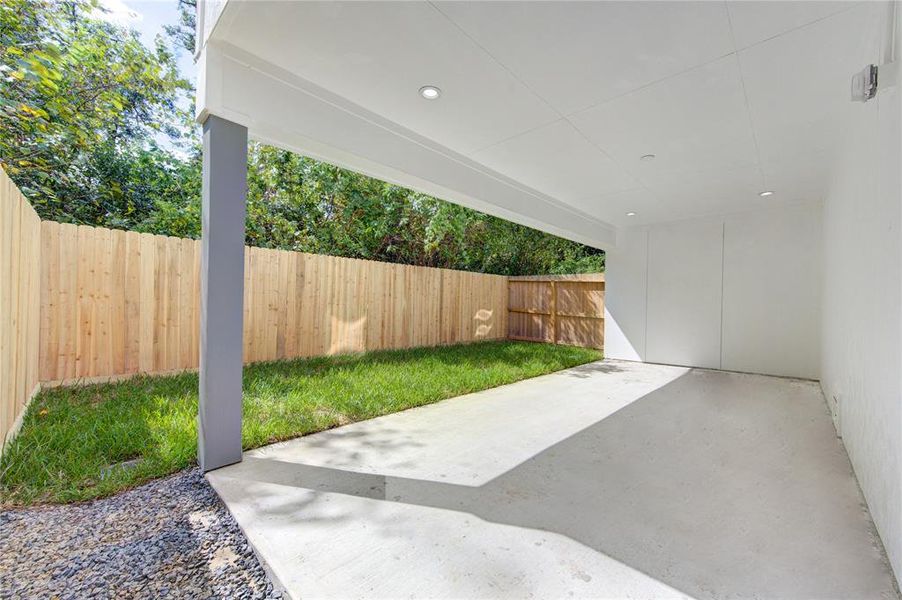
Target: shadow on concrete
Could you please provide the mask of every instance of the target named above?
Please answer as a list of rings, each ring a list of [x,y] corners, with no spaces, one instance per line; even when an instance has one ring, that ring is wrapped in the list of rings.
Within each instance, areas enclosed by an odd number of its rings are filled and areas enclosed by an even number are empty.
[[[579,378],[589,378],[601,374],[619,373],[625,371],[622,367],[611,361],[596,361],[567,369],[567,370],[558,372],[558,374]]]
[[[552,446],[483,485],[476,487],[248,457],[240,469],[242,479],[470,513],[487,521],[562,534],[694,597],[880,598],[892,593],[892,581],[871,536],[873,532],[844,451],[836,438],[822,401],[813,393],[802,399],[780,391],[805,384],[759,377],[749,385],[735,384],[756,376],[691,371]],[[577,377],[620,370],[615,363],[593,363],[572,370]],[[297,513],[297,504],[279,507],[281,516]]]

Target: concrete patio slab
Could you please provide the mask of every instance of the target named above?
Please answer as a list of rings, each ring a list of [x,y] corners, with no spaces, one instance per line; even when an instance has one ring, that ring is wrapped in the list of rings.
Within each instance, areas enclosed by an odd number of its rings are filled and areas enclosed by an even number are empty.
[[[206,475],[274,577],[295,598],[695,597],[700,598],[896,598],[893,581],[874,528],[816,382],[627,362],[604,361],[246,452],[243,462]]]

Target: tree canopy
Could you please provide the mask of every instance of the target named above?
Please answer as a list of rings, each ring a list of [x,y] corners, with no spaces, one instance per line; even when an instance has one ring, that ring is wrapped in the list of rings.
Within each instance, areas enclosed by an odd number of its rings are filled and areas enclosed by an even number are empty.
[[[199,132],[187,108],[193,95],[192,84],[178,74],[176,52],[193,50],[193,0],[180,0],[181,19],[156,38],[153,49],[144,45],[137,33],[97,18],[97,0],[4,0],[0,7],[0,163],[45,219],[188,237],[200,236],[201,153]],[[249,148],[247,240],[248,245],[501,274],[527,274],[602,271],[605,254],[582,245],[280,149],[252,142]]]

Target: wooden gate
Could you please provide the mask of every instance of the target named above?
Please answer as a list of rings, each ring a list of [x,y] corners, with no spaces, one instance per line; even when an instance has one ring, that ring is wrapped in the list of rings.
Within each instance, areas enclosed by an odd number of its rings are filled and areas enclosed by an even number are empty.
[[[604,339],[604,274],[584,274],[575,275],[510,277],[508,283],[508,335],[509,339],[572,345],[603,349]]]

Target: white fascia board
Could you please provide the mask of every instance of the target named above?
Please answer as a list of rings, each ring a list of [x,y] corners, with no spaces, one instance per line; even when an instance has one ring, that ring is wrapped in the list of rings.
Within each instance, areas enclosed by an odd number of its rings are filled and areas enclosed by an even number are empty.
[[[293,74],[229,44],[210,38],[200,53],[196,113],[199,122],[213,114],[246,126],[254,139],[531,227],[601,249],[612,248],[615,243],[615,227],[500,174]]]
[[[195,14],[196,23],[195,26],[195,46],[194,57],[197,59],[210,36],[218,23],[219,19],[224,13],[229,0],[198,0],[196,5]]]

